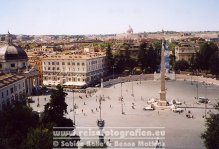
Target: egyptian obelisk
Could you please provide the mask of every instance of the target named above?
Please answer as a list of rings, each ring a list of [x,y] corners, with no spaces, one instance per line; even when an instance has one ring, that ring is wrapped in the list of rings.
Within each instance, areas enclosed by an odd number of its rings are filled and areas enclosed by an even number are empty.
[[[159,106],[167,106],[166,95],[165,80],[165,59],[164,54],[166,43],[166,42],[163,38],[162,42],[161,57],[161,71],[160,69],[161,77],[160,76],[161,83],[160,98],[159,102],[158,103]]]

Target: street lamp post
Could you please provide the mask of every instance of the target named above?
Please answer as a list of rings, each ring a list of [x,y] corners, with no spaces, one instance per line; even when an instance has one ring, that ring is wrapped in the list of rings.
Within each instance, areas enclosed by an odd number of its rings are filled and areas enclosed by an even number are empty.
[[[205,96],[207,99],[207,84],[208,86],[207,82],[207,78],[206,77],[205,88]]]
[[[100,118],[101,119],[97,120],[97,126],[98,126],[100,131],[99,138],[99,143],[104,143],[104,134],[103,129],[105,125],[105,121],[102,119],[101,110],[101,106],[102,98],[100,95],[99,104],[100,114]]]
[[[198,81],[196,85],[197,91],[197,97],[196,97],[198,100]]]
[[[140,74],[140,83],[141,85],[141,80],[142,74]]]
[[[38,102],[37,107],[41,106],[39,104],[39,95],[37,101],[38,99]]]
[[[135,97],[134,96],[134,90],[133,86],[134,86],[132,77],[133,73],[133,72],[132,70],[130,77],[130,78],[132,82],[132,92],[131,96]]]
[[[197,77],[197,82],[196,86],[197,90],[197,97],[196,97],[198,101],[198,75]]]
[[[75,126],[76,125],[75,118],[75,106],[74,93],[74,89],[72,89],[72,93],[73,101],[73,125]]]
[[[37,88],[38,100],[37,108],[38,107],[40,106],[39,101],[39,89]]]
[[[113,78],[114,88],[115,88],[114,75],[114,70],[115,66],[113,65],[112,69],[113,67]]]
[[[101,113],[102,115],[101,110],[102,110],[101,105],[102,97],[100,97],[99,102],[100,115],[100,121],[102,121],[102,116]]]
[[[133,79],[132,82],[132,92],[131,96],[135,97],[134,96],[133,85]]]
[[[124,114],[123,105],[123,97],[121,97],[121,114]]]
[[[120,96],[121,104],[121,114],[124,114],[123,106],[123,102],[122,89],[122,81],[121,83],[121,98]]]
[[[207,100],[207,79],[206,77],[205,88],[205,97]],[[206,117],[207,105],[207,101],[205,101],[205,119]]]
[[[121,98],[122,96],[122,81],[121,83]]]

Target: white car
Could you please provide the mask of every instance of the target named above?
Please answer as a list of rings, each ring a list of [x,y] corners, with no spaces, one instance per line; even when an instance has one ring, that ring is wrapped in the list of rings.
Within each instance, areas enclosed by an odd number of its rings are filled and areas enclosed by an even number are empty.
[[[175,105],[173,104],[178,105],[182,105],[182,102],[178,101],[174,99],[169,102],[170,105]]]
[[[175,104],[178,105],[182,105],[182,102],[178,101],[177,100]]]
[[[150,111],[154,110],[154,107],[153,109],[151,105],[145,107],[142,109]]]
[[[176,108],[171,110],[174,112],[179,112],[179,113],[183,112],[183,109],[181,108]]]

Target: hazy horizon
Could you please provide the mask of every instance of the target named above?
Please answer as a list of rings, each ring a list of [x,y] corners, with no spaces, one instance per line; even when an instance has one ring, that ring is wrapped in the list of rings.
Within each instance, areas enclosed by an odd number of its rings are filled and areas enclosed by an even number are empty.
[[[0,32],[2,34],[6,34],[8,30],[13,34],[20,35],[18,34],[27,35],[87,35],[114,34],[123,33],[127,30],[129,25],[133,28],[134,33],[145,32],[155,32],[163,30],[168,31],[186,32],[207,31],[219,31],[219,21],[218,17],[219,11],[218,7],[219,5],[219,1],[213,0],[205,1],[207,0],[177,0],[179,1],[171,0],[118,0],[63,0],[65,1],[57,0],[40,0],[34,1],[16,0],[12,1],[8,0],[0,0],[2,7],[0,10],[1,23]]]

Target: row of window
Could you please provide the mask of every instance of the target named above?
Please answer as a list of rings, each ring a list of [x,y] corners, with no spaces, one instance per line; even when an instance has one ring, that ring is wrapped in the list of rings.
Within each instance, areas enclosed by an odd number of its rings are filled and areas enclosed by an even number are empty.
[[[6,98],[8,99],[2,101],[1,103],[0,101],[0,110],[4,110],[6,107],[7,106],[11,105],[9,104],[14,104],[15,101],[21,99],[22,93],[26,94],[25,93],[25,90],[21,91],[20,90],[19,95],[17,93],[14,97],[13,94],[10,98]]]
[[[11,68],[14,68],[15,67],[15,63],[11,63]],[[24,61],[22,64],[22,66],[26,66]]]
[[[83,74],[84,75],[80,75],[80,73],[68,72],[47,72],[45,70],[43,74],[46,75],[51,76],[49,75],[63,76],[86,76]],[[97,70],[99,71],[95,71],[87,73],[86,74],[87,78],[89,76],[95,75],[99,75],[105,72],[103,71],[105,70]]]
[[[68,64],[66,65],[71,65],[71,63],[69,62],[65,62],[67,63],[63,62],[62,63],[60,61],[60,63],[58,62],[48,62],[48,65],[59,65],[61,63],[61,64],[64,65]],[[81,66],[80,65],[80,63],[79,62],[75,63],[77,62],[72,62],[72,66],[73,65]],[[83,66],[85,66],[85,64],[83,61],[81,64]],[[46,65],[46,62],[44,62],[44,65]]]
[[[46,65],[46,63],[49,65],[71,65],[71,63],[74,67],[74,65],[81,66],[79,65],[85,66],[85,63],[83,62],[71,62],[73,63],[70,62],[44,62],[44,65]],[[94,61],[92,61],[87,64],[92,65],[99,63],[98,62],[98,60]],[[103,64],[103,59],[101,61]]]
[[[89,67],[88,66],[88,71],[99,69],[103,68],[103,65],[97,65],[99,66]],[[60,70],[60,67],[44,67],[44,70]],[[77,71],[75,70],[80,71],[80,68],[75,69],[77,68],[73,68],[73,71]],[[82,71],[85,71],[85,69],[83,66]],[[70,67],[69,70],[70,71],[71,71]],[[65,68],[62,69],[65,70]]]
[[[72,81],[76,82],[77,81],[81,81],[81,79],[84,83],[85,81],[84,77],[83,79],[79,78],[68,78],[68,81]],[[61,79],[59,77],[55,78],[49,77],[44,77],[44,80],[48,80],[46,79],[56,81]]]
[[[10,90],[6,90],[6,98],[9,94],[9,91],[11,95],[12,94],[17,91],[17,86],[14,86],[14,88],[12,87],[11,86]],[[1,92],[1,98],[4,98],[5,97],[5,93],[3,92]],[[19,90],[21,89],[21,85],[19,82],[18,86]],[[24,81],[23,83],[23,88],[24,86]]]
[[[55,68],[55,67],[50,68],[49,66],[48,69],[49,70],[58,70],[59,72],[60,68],[59,67]],[[47,67],[44,67],[44,70],[47,70]],[[86,69],[83,67],[82,70],[83,71]],[[75,67],[74,69],[73,67],[73,71],[76,71]],[[80,71],[80,68],[78,68],[77,71]],[[65,69],[66,68],[63,68],[63,72]],[[71,71],[70,67],[69,70],[70,71]]]
[[[100,73],[98,76],[91,76],[89,80],[89,77],[85,78],[87,79],[83,78],[73,78],[75,77],[71,78],[70,77],[66,80],[70,81],[74,81],[73,82],[79,81],[77,82],[81,81],[85,82],[87,80],[88,82],[91,78],[91,80],[97,79],[101,77]],[[44,77],[45,82],[46,80],[59,81],[60,79],[60,77],[55,78],[57,77]]]

